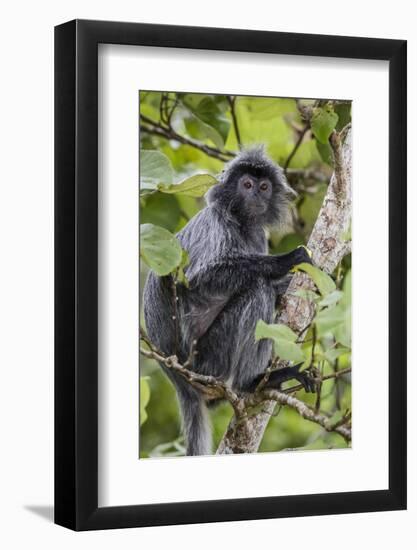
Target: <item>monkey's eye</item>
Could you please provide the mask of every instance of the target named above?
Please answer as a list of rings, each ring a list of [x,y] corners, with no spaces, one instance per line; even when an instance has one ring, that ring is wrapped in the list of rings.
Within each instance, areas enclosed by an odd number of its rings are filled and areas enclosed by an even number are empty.
[[[260,185],[261,192],[262,191],[266,191],[268,188],[268,184],[266,182],[262,182]]]
[[[246,189],[248,189],[252,188],[252,182],[249,180],[245,180],[243,184]]]

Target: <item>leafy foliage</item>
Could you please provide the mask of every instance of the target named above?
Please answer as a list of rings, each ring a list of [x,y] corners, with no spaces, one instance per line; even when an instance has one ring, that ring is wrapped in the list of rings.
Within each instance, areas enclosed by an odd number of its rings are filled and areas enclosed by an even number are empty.
[[[145,192],[155,190],[160,183],[171,184],[173,177],[173,170],[169,158],[159,151],[147,150],[143,150],[140,152],[141,164],[141,181],[140,188],[141,192]]]
[[[174,235],[164,228],[151,224],[141,224],[140,247],[140,255],[144,262],[157,274],[161,276],[167,275],[179,266],[183,259],[183,252],[179,243]]]
[[[332,278],[324,272],[316,267],[310,264],[302,263],[295,267],[293,271],[303,271],[307,273],[311,278],[315,284],[322,296],[326,296],[336,290],[336,286]]]
[[[322,144],[327,144],[329,138],[331,133],[335,128],[337,124],[338,120],[338,114],[334,111],[333,106],[327,105],[324,107],[318,107],[314,109],[312,118],[311,123],[311,127],[315,137]]]
[[[179,194],[191,197],[202,197],[211,187],[217,183],[217,180],[212,176],[208,174],[197,174],[188,178],[177,184],[167,184],[169,185],[160,184],[157,188],[164,193]]]
[[[275,354],[283,360],[286,360],[294,362],[302,362],[306,359],[304,353],[300,345],[296,343],[297,335],[288,326],[281,324],[267,324],[261,320],[257,324],[255,334],[255,339],[259,340],[263,338],[269,338],[273,340],[274,344]]]
[[[306,244],[322,204],[332,170],[332,155],[328,137],[334,129],[341,130],[350,120],[351,103],[299,100],[313,109],[311,128],[305,132],[299,146],[295,148],[305,124],[299,113],[296,99],[165,92],[141,92],[140,97],[140,221],[141,225],[140,276],[141,293],[149,268],[162,276],[173,272],[178,280],[185,282],[183,270],[188,260],[174,235],[205,205],[203,195],[216,182],[226,160],[242,146],[262,143],[273,160],[284,166],[289,158],[287,178],[299,195],[292,206],[293,221],[289,226],[268,232],[269,253],[284,253]],[[272,338],[275,355],[289,362],[304,362],[304,369],[313,365],[325,376],[351,366],[351,260],[347,256],[333,274],[326,274],[308,264],[302,264],[296,268],[307,273],[314,283],[317,291],[300,291],[302,296],[314,300],[317,315],[305,336],[304,342],[298,342],[296,334],[284,325],[258,323],[254,338]],[[154,361],[141,357],[141,409],[140,456],[178,456],[184,452],[177,401],[171,383]],[[271,418],[259,451],[276,451],[286,449],[321,449],[347,446],[341,437],[301,418],[295,411],[284,406]],[[336,422],[351,405],[351,386],[349,375],[325,382],[321,396],[320,411]],[[227,402],[211,411],[215,445],[219,442],[233,413]],[[300,391],[297,396],[314,408],[316,396]],[[155,130],[166,129],[184,139],[180,142]],[[150,394],[142,398],[142,383]]]
[[[185,125],[191,136],[200,139],[208,138],[219,148],[223,147],[229,133],[230,125],[230,120],[224,115],[227,108],[227,104],[224,96],[212,96],[197,94],[179,94],[179,97],[183,104],[193,116],[189,116],[185,118]]]

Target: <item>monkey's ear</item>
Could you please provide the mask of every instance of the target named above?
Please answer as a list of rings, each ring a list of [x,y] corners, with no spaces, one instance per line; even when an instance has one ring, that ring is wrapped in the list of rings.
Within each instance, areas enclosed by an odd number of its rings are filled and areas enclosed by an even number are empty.
[[[287,183],[284,187],[284,192],[289,199],[289,200],[293,200],[299,196],[297,192]]]
[[[220,187],[224,184],[220,183],[217,183],[208,190],[204,197],[207,204],[209,205],[215,202],[218,198],[219,194],[221,194],[221,190]]]
[[[280,169],[279,180],[281,185],[282,191],[289,200],[292,200],[298,197],[298,193],[291,187],[282,169]]]

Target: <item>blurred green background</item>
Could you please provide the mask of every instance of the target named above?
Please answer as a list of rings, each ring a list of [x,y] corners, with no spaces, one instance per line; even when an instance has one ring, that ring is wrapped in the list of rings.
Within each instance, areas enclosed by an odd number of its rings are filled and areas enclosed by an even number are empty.
[[[282,253],[306,243],[321,206],[332,171],[332,155],[327,139],[321,139],[308,128],[302,119],[295,99],[283,98],[270,98],[143,91],[140,95],[140,130],[141,166],[150,158],[149,151],[156,152],[159,163],[151,167],[151,171],[161,184],[175,184],[195,174],[210,174],[217,177],[228,159],[242,147],[262,143],[270,157],[284,168],[289,182],[298,194],[292,206],[291,222],[286,228],[268,233],[270,253]],[[184,454],[178,406],[174,389],[156,362],[140,356],[141,400],[140,457],[165,456],[176,456]],[[324,449],[347,446],[343,438],[334,433],[327,433],[319,426],[305,420],[289,408],[277,408],[270,422],[259,451],[279,451],[285,449]],[[205,205],[204,198],[157,191],[148,192],[143,183],[141,169],[140,223],[151,223],[176,233]],[[340,338],[328,332],[318,337],[315,350],[315,366],[325,374],[350,367],[350,336]],[[351,407],[351,383],[348,375],[338,379],[324,382],[320,402],[320,411],[336,421]],[[214,450],[220,440],[232,415],[231,406],[224,404],[210,411],[214,434]],[[333,118],[337,130],[343,128],[350,119],[350,102],[321,102]],[[350,308],[350,254],[338,267],[333,276],[338,288],[346,294],[345,307]],[[148,270],[146,264],[141,259],[140,266],[141,297]],[[299,391],[296,396],[315,407],[316,396]],[[312,100],[298,100],[298,105],[319,105]],[[311,338],[307,334],[305,352],[311,352]],[[141,323],[144,327],[143,313],[141,309]],[[327,353],[337,348],[340,353]],[[346,324],[345,333],[351,329]]]

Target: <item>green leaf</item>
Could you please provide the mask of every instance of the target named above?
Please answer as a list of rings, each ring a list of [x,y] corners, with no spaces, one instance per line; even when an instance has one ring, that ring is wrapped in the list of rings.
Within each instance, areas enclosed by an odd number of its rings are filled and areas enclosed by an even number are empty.
[[[208,174],[197,174],[186,179],[179,183],[173,184],[162,184],[158,185],[158,190],[164,193],[173,194],[179,194],[192,197],[202,197],[211,187],[217,183],[216,178]]]
[[[287,340],[273,339],[274,343],[274,349],[275,353],[280,359],[295,362],[304,362],[306,358],[303,351],[300,346],[294,343]]]
[[[328,306],[333,305],[340,301],[343,296],[343,292],[338,290],[335,290],[326,295],[324,299],[323,299],[319,302],[319,306],[324,307]]]
[[[224,141],[222,137],[219,133],[214,127],[207,124],[197,117],[191,113],[190,116],[184,119],[184,124],[187,132],[191,137],[195,139],[203,142],[207,139],[211,140],[216,147],[220,149],[224,148]]]
[[[351,274],[351,270],[349,270],[346,274],[343,283],[344,296],[343,299],[344,304],[350,306],[351,302],[351,285],[352,279]]]
[[[169,158],[161,152],[154,150],[141,149],[140,154],[140,190],[146,193],[152,190],[156,190],[158,184],[163,183],[168,184],[172,183],[173,177],[173,169]]]
[[[267,324],[262,320],[258,320],[255,331],[255,339],[258,340],[264,338],[275,338],[287,340],[291,342],[295,342],[298,337],[296,333],[293,330],[287,326],[283,324]]]
[[[223,113],[218,103],[210,96],[195,94],[185,94],[182,98],[183,104],[201,121],[216,131],[218,137],[209,132],[208,137],[214,141],[216,146],[223,147],[228,135],[230,127],[230,121]],[[220,143],[217,139],[220,138]]]
[[[334,165],[333,164],[333,156],[332,149],[329,143],[328,142],[324,143],[319,142],[321,141],[315,140],[316,146],[321,158],[324,162],[330,166]]]
[[[186,267],[188,264],[190,260],[189,261],[189,256],[186,250],[183,249],[182,251],[182,255],[181,260],[179,267],[182,268]]]
[[[323,335],[329,332],[333,334],[336,340],[344,346],[349,347],[351,346],[351,307],[346,305],[342,301],[337,305],[321,311],[317,315],[315,321],[319,334]]]
[[[322,107],[316,107],[313,111],[313,115],[311,121],[311,127],[314,135],[319,142],[326,144],[328,141],[330,135],[335,128],[338,121],[338,115],[334,111],[333,107],[329,105]]]
[[[346,318],[346,312],[343,307],[335,306],[319,312],[316,316],[315,321],[320,333],[324,334],[328,332],[332,332],[338,327],[345,324]]]
[[[300,289],[296,291],[295,290],[294,295],[308,301],[317,302],[317,301],[320,297],[320,295],[313,291],[309,289]]]
[[[168,275],[180,265],[183,257],[181,247],[176,237],[167,230],[161,227],[150,224],[142,224],[140,231],[140,255],[143,260],[157,275],[162,276]]]
[[[288,326],[281,324],[268,324],[261,320],[259,320],[256,326],[255,333],[255,338],[257,341],[264,338],[268,338],[273,340],[275,353],[281,359],[296,362],[304,361],[305,357],[304,353],[299,344],[296,344],[297,334],[291,330]]]
[[[336,327],[334,331],[334,335],[337,341],[344,346],[351,347],[351,309],[350,307],[345,310],[345,322]]]
[[[302,271],[308,274],[311,278],[315,284],[322,296],[325,296],[336,290],[336,286],[332,278],[327,274],[316,267],[310,264],[306,263],[301,263],[294,267],[292,271]]]
[[[189,284],[188,280],[184,272],[184,268],[188,265],[189,261],[189,256],[185,249],[182,250],[182,255],[180,265],[178,266],[177,275],[177,281],[183,284],[188,288]]]
[[[141,224],[150,223],[164,228],[171,232],[175,233],[181,217],[181,209],[176,195],[171,195],[159,192],[155,192],[141,197],[140,202],[140,215],[139,219]]]
[[[335,111],[339,118],[336,128],[337,131],[341,131],[351,120],[351,101],[344,103],[340,103],[335,106]]]
[[[332,363],[338,358],[349,353],[350,353],[350,349],[345,347],[341,347],[343,348],[333,348],[329,350],[328,350],[324,353],[324,357],[331,363]]]
[[[149,377],[145,376],[146,377],[140,377],[140,427],[144,424],[148,417],[146,409],[150,399],[150,387],[148,381]]]
[[[346,413],[345,411],[339,410],[337,411],[335,411],[329,419],[329,420],[333,425],[341,421],[344,417]]]
[[[222,138],[224,143],[226,140],[229,132],[230,122],[224,115],[219,107],[211,97],[205,96],[203,100],[199,103],[197,108],[194,112],[203,122],[215,128]]]

